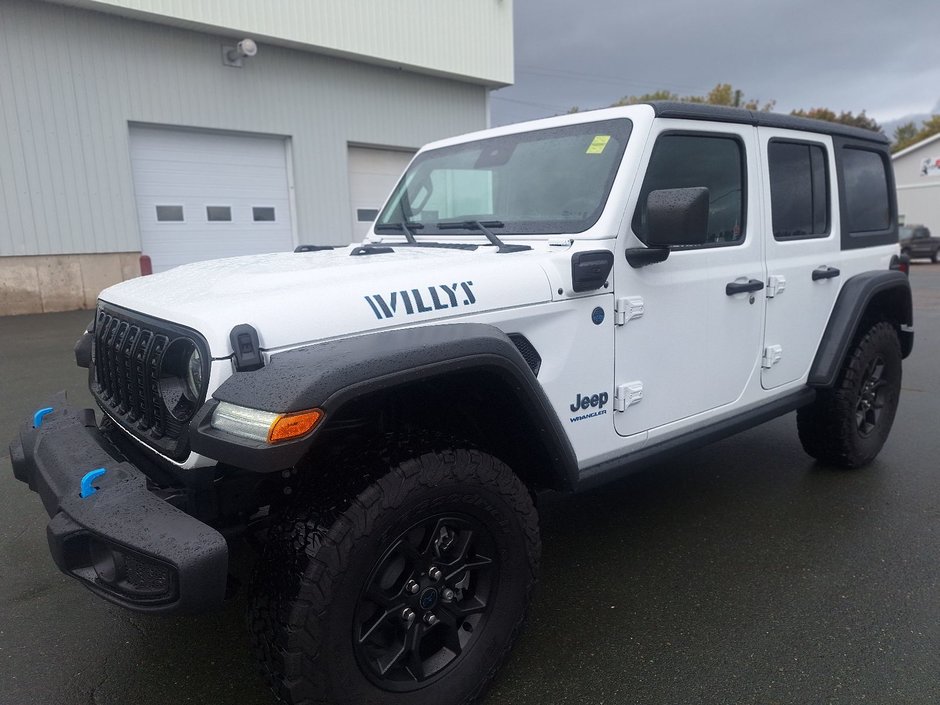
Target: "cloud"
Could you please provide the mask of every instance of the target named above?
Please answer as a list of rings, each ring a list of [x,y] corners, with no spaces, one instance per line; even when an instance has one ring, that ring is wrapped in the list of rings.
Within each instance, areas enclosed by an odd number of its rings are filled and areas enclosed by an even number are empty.
[[[777,111],[824,106],[836,110],[865,111],[882,120],[913,112],[928,112],[940,99],[940,63],[937,57],[938,27],[936,0],[910,0],[895,6],[879,0],[831,0],[825,4],[814,0],[723,0],[719,3],[683,0],[625,4],[622,0],[515,0],[516,84],[493,94],[494,125],[560,113],[575,105],[583,109],[606,106],[623,96],[665,89],[682,94],[702,94],[718,83],[730,83],[743,90],[746,97],[777,101]]]

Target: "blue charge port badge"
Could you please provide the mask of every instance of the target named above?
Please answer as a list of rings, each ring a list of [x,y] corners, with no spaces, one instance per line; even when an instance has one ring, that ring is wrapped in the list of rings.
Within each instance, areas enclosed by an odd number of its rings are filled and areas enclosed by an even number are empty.
[[[82,477],[80,485],[80,497],[83,499],[87,498],[96,493],[99,490],[92,484],[95,480],[106,473],[106,468],[99,468],[88,472]]]

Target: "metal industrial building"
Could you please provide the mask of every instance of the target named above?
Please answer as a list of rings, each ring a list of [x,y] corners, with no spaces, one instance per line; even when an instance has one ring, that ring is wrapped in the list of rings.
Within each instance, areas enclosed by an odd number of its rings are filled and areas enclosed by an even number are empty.
[[[487,126],[489,91],[513,81],[512,0],[315,0],[0,0],[0,315],[92,307],[101,288],[139,274],[140,254],[149,255],[155,271],[198,259],[295,248],[296,244],[345,244],[359,238],[415,149],[425,142]],[[245,37],[257,42],[257,55],[242,57],[235,47]]]
[[[923,140],[893,155],[893,163],[897,188],[899,215],[906,224],[925,224],[935,236],[940,235],[940,134]]]

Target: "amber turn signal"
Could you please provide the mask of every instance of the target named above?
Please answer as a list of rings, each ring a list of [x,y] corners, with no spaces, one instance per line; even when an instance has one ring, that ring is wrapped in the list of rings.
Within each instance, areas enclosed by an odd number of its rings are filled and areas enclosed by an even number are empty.
[[[271,426],[268,436],[268,443],[275,443],[295,439],[308,433],[324,418],[324,412],[318,408],[310,410],[280,415]]]

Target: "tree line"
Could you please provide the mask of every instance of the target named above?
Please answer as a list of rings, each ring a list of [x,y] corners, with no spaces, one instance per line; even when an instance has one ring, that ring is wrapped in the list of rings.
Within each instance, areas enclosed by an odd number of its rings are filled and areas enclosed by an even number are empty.
[[[646,94],[625,96],[611,105],[613,107],[658,101],[674,101],[742,108],[755,111],[770,112],[775,106],[776,100],[762,101],[758,99],[745,97],[743,91],[734,88],[731,84],[719,83],[704,96],[693,95],[685,96],[666,90],[661,90]],[[816,119],[857,127],[884,134],[884,130],[879,123],[867,115],[865,109],[856,115],[850,111],[842,111],[838,113],[828,108],[819,107],[806,110],[800,109],[791,111],[791,115]],[[918,128],[914,122],[909,122],[896,128],[892,141],[892,151],[896,152],[934,135],[940,133],[940,114],[935,114]],[[580,112],[578,107],[573,107],[568,113]]]

